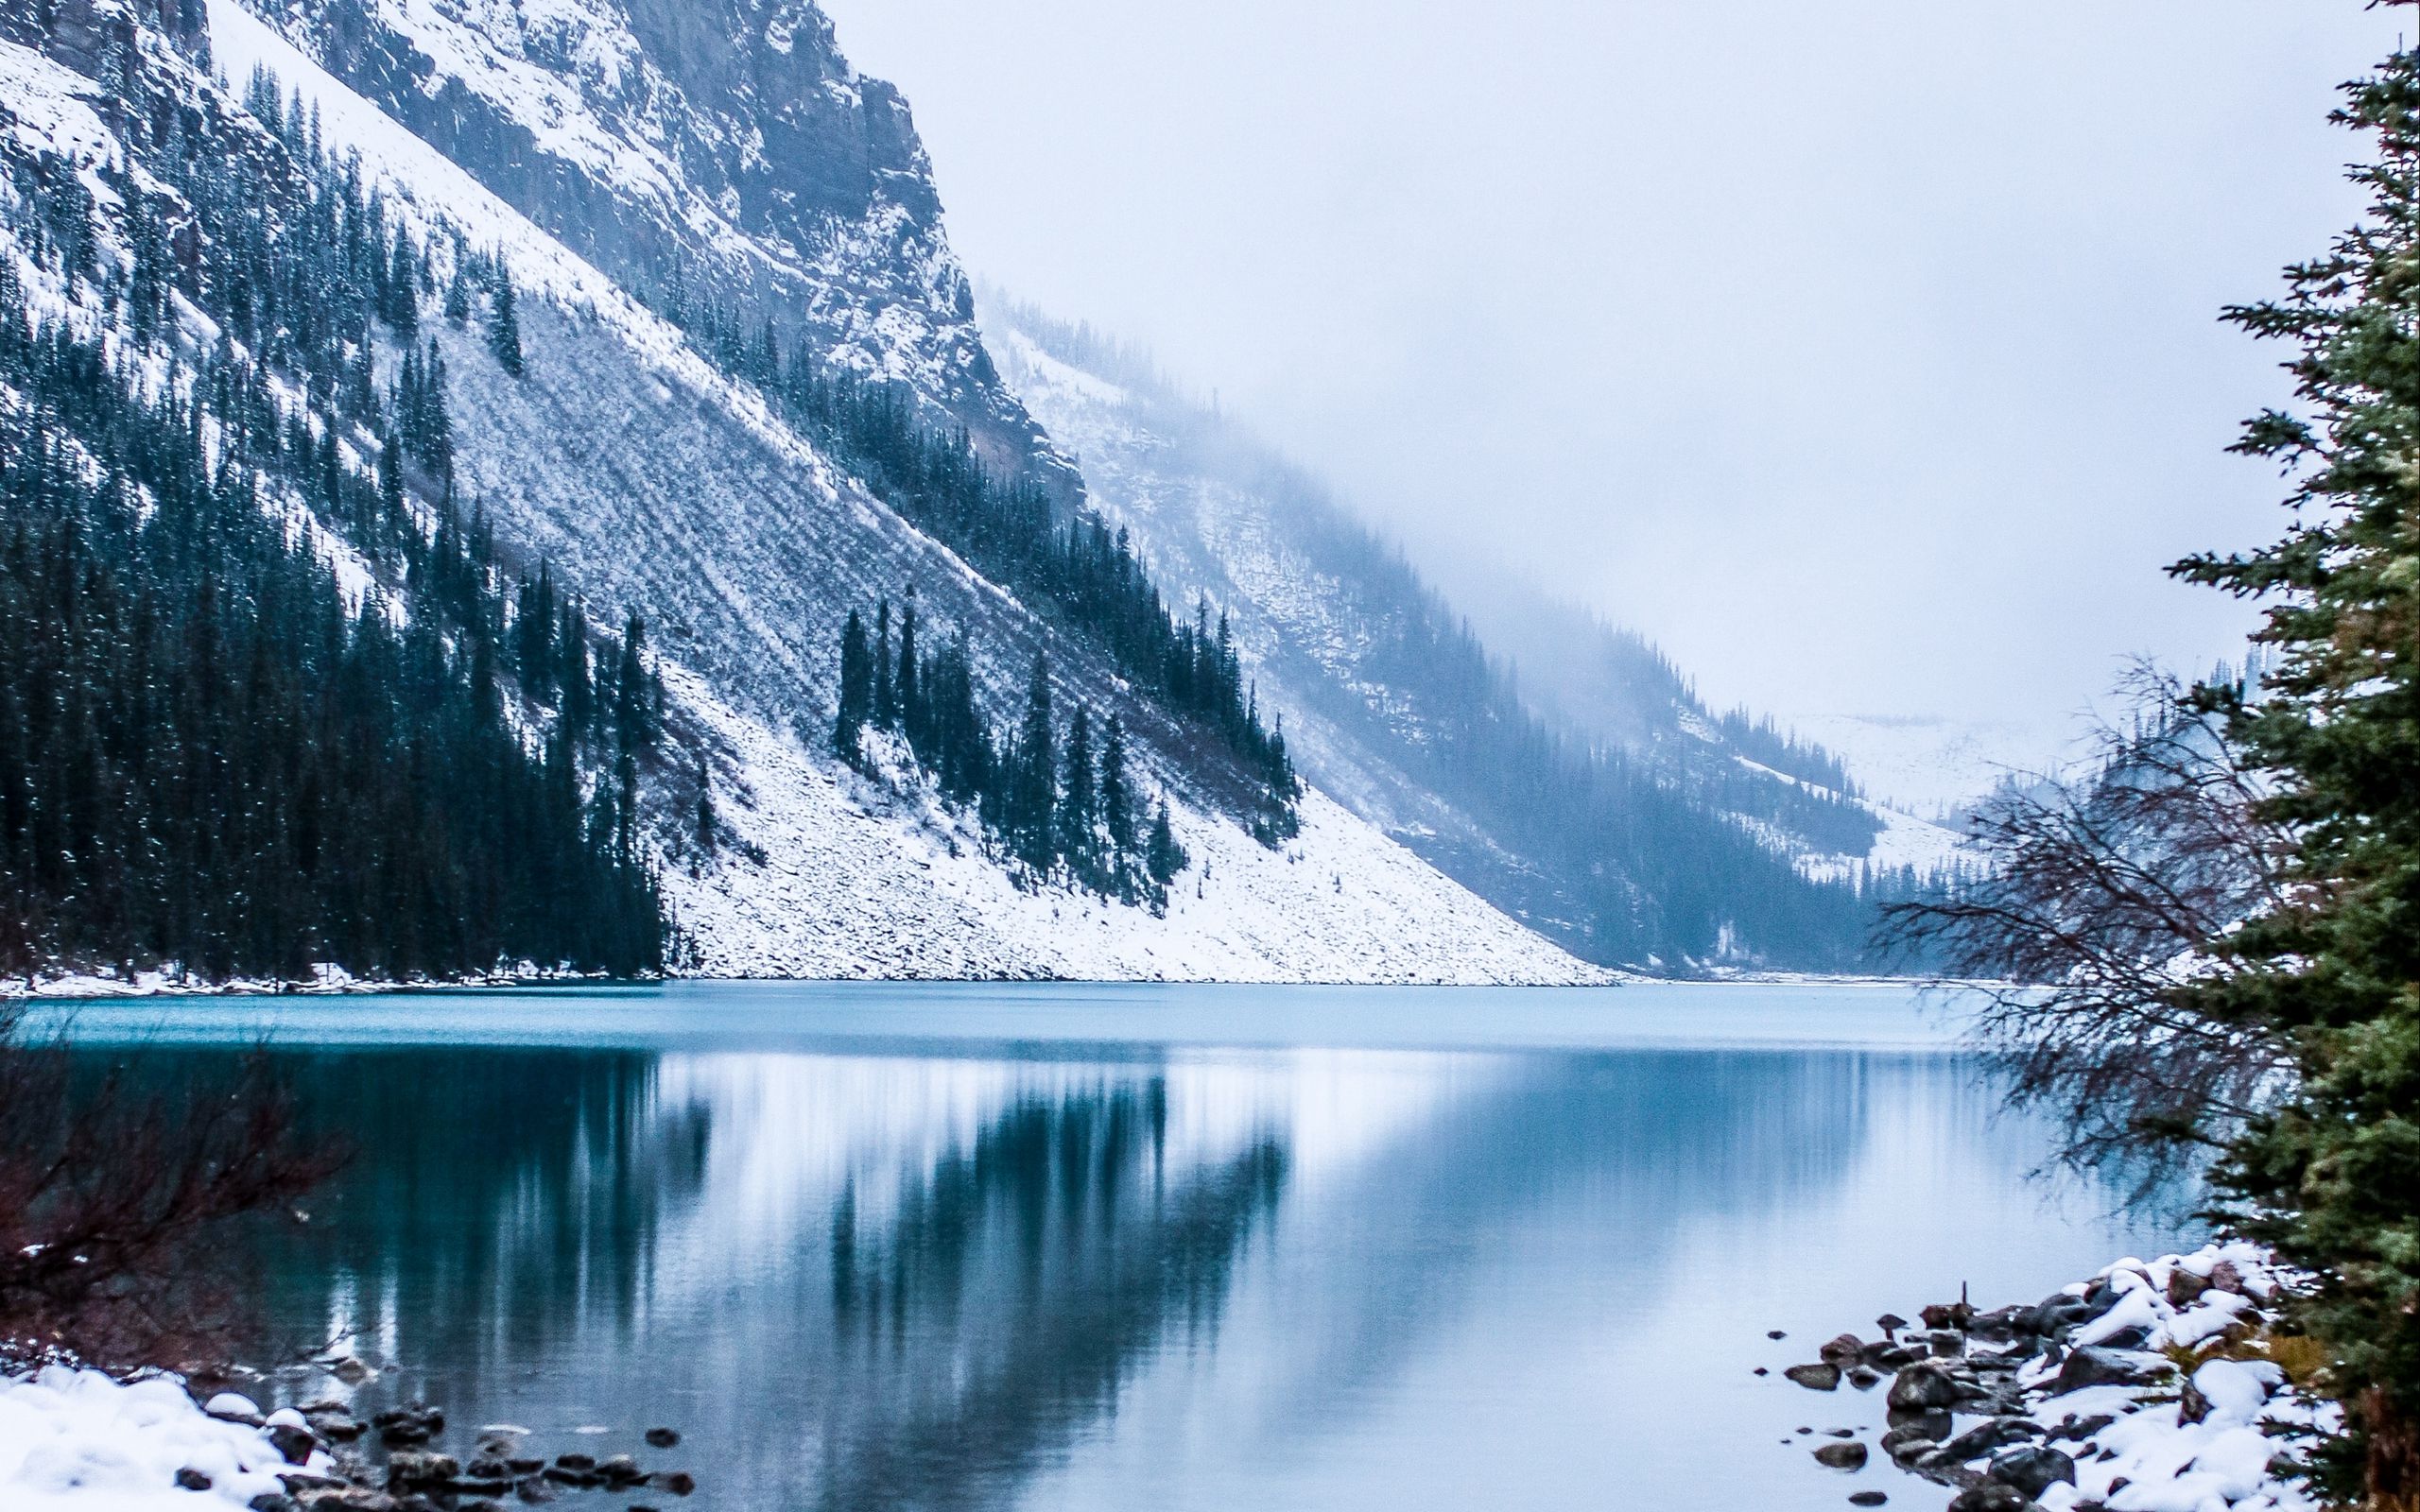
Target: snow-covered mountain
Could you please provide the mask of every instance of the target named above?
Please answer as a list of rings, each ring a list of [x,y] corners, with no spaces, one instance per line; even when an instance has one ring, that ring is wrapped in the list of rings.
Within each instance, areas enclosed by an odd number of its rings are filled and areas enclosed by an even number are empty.
[[[166,225],[172,245],[191,219],[147,164],[157,153],[200,151],[260,184],[263,214],[280,214],[277,134],[248,114],[243,89],[259,69],[269,76],[339,157],[356,154],[363,191],[440,263],[490,256],[518,291],[526,372],[499,367],[474,330],[429,322],[451,376],[456,486],[493,532],[499,557],[531,571],[541,562],[605,615],[641,609],[653,626],[675,751],[645,799],[650,844],[700,971],[720,973],[1565,983],[1602,976],[1503,916],[1316,793],[1301,799],[1299,833],[1276,845],[1248,833],[1235,798],[1239,778],[1193,725],[1132,687],[1098,645],[1015,597],[905,520],[622,285],[480,178],[322,67],[286,34],[235,1],[63,4],[37,18],[12,11],[0,45],[0,150],[25,191],[0,215],[0,250],[31,290],[55,283],[36,185],[71,173],[94,196],[98,283],[60,296],[117,351],[135,351],[106,291],[133,268],[142,215]],[[829,752],[838,623],[849,610],[915,592],[932,632],[966,631],[978,689],[1004,707],[1045,652],[1060,705],[1117,714],[1146,796],[1164,798],[1190,864],[1172,885],[1164,915],[1071,885],[1037,882],[1000,861],[994,837],[939,799],[900,751],[877,739],[871,777]],[[994,424],[994,445],[1029,438],[1028,462],[1038,472],[1054,465],[1036,433],[991,375],[933,223],[922,160],[889,93],[848,76],[811,9],[762,18],[772,56],[804,47],[820,82],[825,124],[870,134],[890,156],[860,154],[854,232],[827,207],[806,212],[805,179],[758,182],[769,203],[799,209],[792,224],[831,234],[788,260],[750,248],[834,365],[873,367],[913,382],[926,404]],[[448,14],[456,40],[524,38],[477,57],[538,92],[489,104],[533,111],[554,123],[549,145],[596,146],[562,80],[604,88],[600,53],[507,13]],[[558,215],[600,251],[631,256],[640,238],[600,226],[628,212],[627,197],[732,249],[683,197],[703,170],[660,133],[648,142],[666,155],[642,186],[614,188],[612,215]],[[223,333],[191,298],[160,377],[172,386],[223,351]],[[358,577],[361,603],[383,595],[377,564],[350,559],[339,522],[306,522]],[[718,842],[691,843],[698,787],[683,768],[705,771]],[[401,353],[381,339],[367,343],[382,384]],[[605,182],[646,154],[589,162]],[[734,147],[734,163],[753,166],[769,135]],[[716,179],[712,198],[730,211],[740,184]],[[621,82],[654,77],[627,48]],[[372,451],[341,450],[348,466],[369,469]],[[325,43],[293,16],[281,18],[305,43]],[[905,284],[886,281],[912,262],[925,270]]]
[[[250,196],[268,248],[299,234],[308,172],[337,172],[350,211],[447,316],[312,335],[323,370],[277,372],[268,387],[328,466],[378,481],[433,537],[441,509],[474,516],[498,581],[543,573],[605,626],[640,613],[665,691],[665,745],[626,785],[697,971],[751,974],[1555,982],[1602,979],[1606,966],[1853,965],[1862,942],[1867,869],[1928,865],[1945,835],[1856,796],[1829,756],[1740,719],[1709,715],[1652,647],[1581,617],[1482,610],[1478,629],[1299,474],[1155,380],[1073,347],[1048,321],[1005,314],[987,339],[904,101],[848,66],[823,16],[804,0],[57,0],[0,14],[0,146],[12,176],[0,239],[25,287],[165,395],[236,366],[294,363],[283,335],[243,351],[256,293],[198,229]],[[843,619],[914,599],[928,645],[957,639],[979,714],[1010,731],[1036,697],[1118,729],[1136,797],[1165,809],[1186,863],[1149,907],[1011,844],[1001,809],[945,799],[913,739],[877,730],[855,761],[834,753]],[[444,474],[394,461],[407,356],[442,378],[451,428]],[[404,613],[400,566],[351,549],[344,519],[301,519],[357,603]],[[1126,532],[1176,615],[1106,617],[1086,594],[1107,582],[1157,605],[1095,520]],[[130,329],[125,292],[161,269],[164,245],[178,287],[172,340]],[[44,187],[68,174],[92,200],[91,257],[64,254]],[[953,519],[954,455],[913,438],[964,434],[995,524]],[[518,306],[511,362],[458,303],[467,282]],[[354,288],[387,287],[383,251],[348,249]],[[1536,642],[1571,653],[1555,678],[1515,676]],[[1197,688],[1222,664],[1233,715],[1204,715]],[[1196,631],[1190,664],[1134,650]],[[534,747],[556,717],[534,696],[520,713]],[[1254,719],[1283,723],[1272,764]],[[1310,785],[1287,799],[1286,755]],[[1029,533],[1000,550],[997,520]]]

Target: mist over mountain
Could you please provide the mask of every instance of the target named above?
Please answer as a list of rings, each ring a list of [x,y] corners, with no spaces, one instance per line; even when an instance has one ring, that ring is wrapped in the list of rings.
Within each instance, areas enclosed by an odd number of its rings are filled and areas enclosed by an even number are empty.
[[[1875,889],[1903,886],[1948,859],[1953,836],[1865,801],[1836,757],[1746,713],[1704,709],[1679,672],[1646,641],[1512,586],[1479,597],[1475,614],[1431,587],[1396,548],[1356,520],[1319,483],[1165,375],[1144,351],[995,294],[986,301],[992,336],[1012,386],[1085,473],[1093,499],[1168,580],[1231,608],[1265,691],[1290,712],[1291,747],[1313,780],[1461,881],[1584,955],[1606,961],[1714,962],[1734,958],[1835,967],[1858,960]]]
[[[1939,859],[1941,836],[1866,803],[1824,752],[1699,705],[1682,675],[1636,638],[1518,599],[1452,605],[1301,473],[1117,349],[1020,311],[986,337],[904,100],[850,68],[821,11],[797,3],[94,0],[6,18],[0,240],[18,357],[0,400],[14,528],[124,541],[114,572],[154,575],[163,489],[226,521],[270,520],[252,558],[404,636],[424,684],[448,686],[548,784],[554,831],[662,899],[665,962],[708,974],[1536,981],[1592,980],[1602,968],[1841,967],[1858,962],[1873,897]],[[13,886],[61,845],[74,872],[39,882],[45,926],[14,948],[29,969],[193,964],[164,934],[68,916],[138,874],[115,829],[53,835],[34,802],[8,811]],[[152,752],[117,661],[56,652],[62,679],[125,728],[103,742],[141,804],[168,804],[192,730]],[[273,825],[225,841],[311,897],[329,799],[308,783],[262,789]],[[213,971],[273,975],[334,947],[256,919]],[[353,971],[474,970],[491,950],[476,941],[447,956],[346,954]],[[333,628],[312,644],[260,641],[307,684],[355,637]],[[548,969],[595,957],[529,934],[493,964]],[[549,877],[494,872],[482,885],[542,914]],[[411,706],[376,650],[360,674],[389,710]],[[146,889],[210,885],[192,870],[138,878]],[[173,469],[144,437],[191,436]],[[420,759],[406,717],[395,760]]]

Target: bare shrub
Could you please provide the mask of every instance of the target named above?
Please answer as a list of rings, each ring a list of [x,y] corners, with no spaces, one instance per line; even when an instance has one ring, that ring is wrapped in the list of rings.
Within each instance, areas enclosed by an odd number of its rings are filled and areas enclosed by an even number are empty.
[[[1880,943],[1981,999],[1969,1034],[2011,1080],[2015,1102],[2059,1114],[2067,1132],[2065,1157],[2083,1166],[2127,1164],[2157,1174],[2216,1149],[2290,1084],[2291,1062],[2285,1040],[2264,1022],[2218,1021],[2186,1003],[2188,986],[2238,966],[2213,960],[2206,947],[2245,919],[2287,905],[2283,868],[2292,850],[2291,835],[2260,814],[2261,783],[2222,736],[2219,722],[2172,679],[2140,667],[2121,688],[2132,714],[2099,727],[2093,757],[2079,768],[2005,785],[1973,819],[1972,837],[1990,868],[1946,894],[1885,908]]]
[[[227,1074],[164,1091],[139,1089],[130,1061],[79,1065],[61,1037],[34,1040],[25,1033],[24,1007],[0,999],[0,1353],[62,1350],[109,1367],[174,1363],[222,1351],[242,1314],[243,1290],[227,1271],[222,1239],[229,1224],[249,1214],[284,1212],[342,1162],[340,1150],[305,1147],[298,1134],[292,1096],[262,1050],[251,1051]]]

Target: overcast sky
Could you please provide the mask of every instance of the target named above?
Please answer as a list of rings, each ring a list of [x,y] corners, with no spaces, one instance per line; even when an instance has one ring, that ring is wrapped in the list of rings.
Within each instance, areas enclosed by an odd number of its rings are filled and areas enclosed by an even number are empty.
[[[2323,123],[2333,88],[2394,42],[2396,15],[2344,0],[1850,0],[1843,5],[1705,0],[1237,0],[1174,6],[1115,0],[825,0],[854,62],[904,87],[933,157],[955,243],[972,270],[1053,310],[1143,340],[1434,563],[1479,550],[1661,642],[1711,698],[1781,713],[2054,717],[2102,689],[2129,652],[2195,663],[2235,650],[2245,611],[2162,579],[2161,565],[2190,548],[2254,543],[2282,524],[2273,475],[2221,452],[2241,416],[2284,396],[2278,356],[2215,321],[2220,305],[2271,292],[2280,263],[2319,250],[2358,204],[2339,172],[2355,141]]]

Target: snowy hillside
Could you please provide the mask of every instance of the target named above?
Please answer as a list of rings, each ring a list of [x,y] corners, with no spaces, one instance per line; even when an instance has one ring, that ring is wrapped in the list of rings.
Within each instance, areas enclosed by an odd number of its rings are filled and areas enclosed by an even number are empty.
[[[1557,982],[1602,979],[1314,793],[1304,799],[1302,833],[1274,850],[1254,840],[1218,802],[1219,773],[1188,751],[1188,733],[1121,686],[1097,655],[1051,628],[887,509],[596,268],[308,60],[233,0],[208,8],[213,63],[231,81],[264,68],[301,98],[333,148],[359,152],[363,177],[395,221],[439,246],[450,238],[496,256],[524,294],[527,377],[509,379],[470,335],[433,329],[455,377],[459,478],[514,560],[546,563],[605,612],[643,605],[655,623],[669,725],[709,770],[720,832],[711,850],[682,847],[678,793],[648,796],[668,895],[699,971],[723,974],[1056,976],[1333,981]],[[940,803],[904,762],[870,781],[828,755],[832,634],[844,611],[912,584],[933,623],[977,627],[985,684],[1011,684],[1033,650],[1047,650],[1064,698],[1116,708],[1127,719],[1144,788],[1168,799],[1176,833],[1191,855],[1162,917],[1070,887],[1012,882],[983,832]],[[0,43],[0,110],[26,150],[126,164],[141,152],[110,134],[94,84],[24,49]],[[172,77],[183,66],[171,49],[150,48],[147,64]]]
[[[1806,732],[1843,754],[1860,783],[1872,794],[1914,815],[1936,818],[1953,815],[2011,777],[2057,765],[2071,736],[2050,730],[2011,722],[1979,722],[1926,717],[1833,715],[1806,721]]]
[[[827,762],[721,705],[693,678],[675,682],[683,700],[702,714],[733,765],[727,781],[741,805],[728,815],[743,844],[762,848],[762,863],[724,862],[696,877],[676,868],[666,881],[682,922],[698,936],[700,975],[750,976],[1402,983],[1582,983],[1611,976],[1568,957],[1316,792],[1305,799],[1302,834],[1274,851],[1231,822],[1180,810],[1179,836],[1195,859],[1162,918],[1073,890],[1023,891],[980,853],[980,837],[925,789],[891,790]]]
[[[1827,788],[1795,747],[1750,750],[1668,691],[1642,698],[1652,738],[1620,749],[1540,724],[1446,604],[1334,513],[1286,509],[1283,467],[1212,429],[1164,436],[1126,389],[1012,341],[1027,392],[1090,472],[1082,484],[991,365],[903,104],[849,70],[811,6],[714,0],[723,29],[684,27],[672,0],[548,0],[512,7],[392,0],[207,0],[194,7],[102,7],[8,27],[51,55],[0,77],[28,184],[59,155],[81,161],[115,230],[85,287],[152,275],[132,248],[186,232],[174,193],[136,209],[108,187],[156,168],[216,208],[258,173],[270,257],[302,156],[371,231],[368,256],[344,250],[352,300],[400,298],[318,341],[315,374],[269,373],[264,404],[323,455],[312,475],[386,490],[377,511],[435,538],[441,519],[471,519],[491,593],[544,578],[603,628],[644,617],[647,664],[617,681],[661,676],[661,730],[590,756],[592,818],[657,860],[691,969],[725,974],[982,975],[1484,982],[1599,980],[1599,966],[1849,965],[1863,936],[1855,862],[1915,855],[1932,839]],[[1183,676],[1226,690],[1228,726],[1182,700],[1171,663],[1082,617],[1081,577],[1017,577],[920,496],[944,475],[802,407],[796,365],[735,361],[728,321],[753,308],[809,366],[892,379],[873,403],[951,416],[977,431],[977,461],[1021,478],[1002,499],[1053,531],[1022,547],[1076,573],[1082,551],[1136,578],[1074,502],[1088,487],[1195,635]],[[842,621],[913,599],[928,648],[954,644],[977,718],[1041,753],[1044,852],[1008,839],[1008,799],[940,800],[930,754],[881,730],[854,767],[832,751]],[[1189,856],[1148,889],[1084,878],[1053,818],[1050,719],[1118,730],[1132,798]],[[401,459],[405,387],[438,371],[449,427],[442,469]],[[349,600],[389,604],[402,557],[346,558],[347,519],[296,522],[356,576]],[[647,280],[688,277],[718,257],[706,304],[673,302],[678,327],[637,296]],[[202,373],[219,338],[189,300],[198,325],[162,374]],[[528,693],[513,714],[533,750],[570,721]],[[250,322],[242,282],[221,268],[192,298]],[[1283,719],[1274,767],[1253,767],[1234,730]],[[1018,706],[1044,711],[1041,741],[1015,733]],[[196,142],[233,177],[193,177]],[[497,610],[481,646],[527,612]],[[1314,785],[1294,804],[1286,756]],[[60,233],[28,228],[56,266]],[[328,394],[352,407],[338,438]]]

